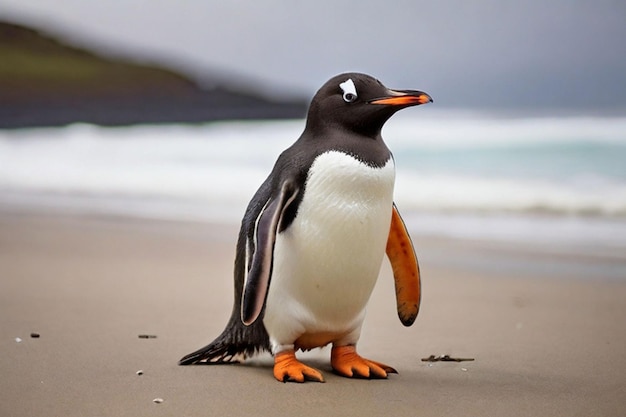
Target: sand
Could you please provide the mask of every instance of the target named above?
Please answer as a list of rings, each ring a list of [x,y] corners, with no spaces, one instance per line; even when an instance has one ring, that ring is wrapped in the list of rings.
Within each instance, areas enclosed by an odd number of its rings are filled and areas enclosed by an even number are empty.
[[[324,372],[327,383],[285,384],[273,380],[269,355],[245,365],[177,367],[177,359],[208,342],[221,331],[229,315],[232,301],[232,265],[236,232],[235,226],[37,213],[23,214],[0,212],[0,416],[278,416],[282,415],[401,416],[622,416],[626,411],[626,280],[591,276],[583,269],[522,268],[518,265],[534,265],[534,255],[512,252],[518,263],[503,262],[498,246],[416,237],[423,277],[423,305],[415,326],[405,329],[396,317],[390,268],[385,265],[371,301],[359,348],[363,355],[396,367],[400,373],[385,380],[352,380],[333,375],[328,364],[329,348],[300,356]],[[434,353],[476,359],[471,362],[429,364],[420,360]],[[624,272],[622,261],[613,259],[613,271]],[[158,336],[147,340],[137,337],[142,334]]]

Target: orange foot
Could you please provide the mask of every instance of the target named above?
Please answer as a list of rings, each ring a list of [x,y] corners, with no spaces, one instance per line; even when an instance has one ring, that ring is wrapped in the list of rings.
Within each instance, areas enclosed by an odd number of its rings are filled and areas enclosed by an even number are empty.
[[[306,380],[320,382],[324,382],[324,379],[321,373],[315,369],[307,366],[296,359],[294,350],[285,350],[275,355],[275,362],[273,370],[276,379],[281,382],[285,382],[289,381],[302,383]]]
[[[339,374],[346,377],[379,378],[386,379],[388,373],[398,373],[395,369],[387,365],[366,359],[357,354],[355,345],[348,345],[346,346],[333,346],[331,353],[331,364],[334,371]]]

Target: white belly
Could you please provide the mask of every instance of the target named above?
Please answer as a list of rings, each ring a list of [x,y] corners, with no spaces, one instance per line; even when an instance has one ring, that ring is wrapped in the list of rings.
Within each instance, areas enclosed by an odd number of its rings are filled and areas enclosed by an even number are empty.
[[[307,182],[304,196],[295,219],[288,229],[278,235],[275,246],[273,273],[267,300],[264,322],[275,351],[293,344],[299,337],[309,334],[328,334],[327,338],[358,338],[366,306],[378,276],[390,227],[395,169],[392,158],[381,168],[372,168],[343,153],[332,151],[321,155],[313,162]],[[338,341],[329,339],[325,343]]]

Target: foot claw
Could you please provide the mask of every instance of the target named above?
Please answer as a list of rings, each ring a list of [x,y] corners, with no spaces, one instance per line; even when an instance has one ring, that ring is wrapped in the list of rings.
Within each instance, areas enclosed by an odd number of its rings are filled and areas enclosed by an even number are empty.
[[[294,350],[287,350],[279,353],[275,355],[275,362],[273,371],[276,379],[281,382],[297,382],[301,383],[307,381],[324,382],[324,379],[321,373],[315,369],[305,365],[296,359]]]
[[[355,346],[350,345],[346,346],[333,346],[331,353],[331,364],[334,371],[339,374],[346,377],[353,377],[386,379],[389,372],[398,374],[395,369],[387,365],[366,359],[357,354]]]

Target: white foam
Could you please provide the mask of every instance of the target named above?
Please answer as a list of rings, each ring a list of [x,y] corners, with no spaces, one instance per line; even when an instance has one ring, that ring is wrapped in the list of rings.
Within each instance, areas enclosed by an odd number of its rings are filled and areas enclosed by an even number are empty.
[[[488,214],[500,212],[537,213],[549,213],[565,215],[581,215],[626,216],[626,184],[606,182],[590,187],[574,184],[567,185],[548,181],[533,179],[524,180],[507,178],[491,178],[453,175],[417,175],[399,171],[396,184],[396,201],[408,210],[421,211],[467,212]]]
[[[392,143],[395,153],[404,148],[417,146],[427,149],[509,146],[515,144],[529,145],[535,143],[560,143],[582,141],[590,141],[626,144],[626,117],[619,118],[599,117],[543,117],[521,118],[496,118],[465,113],[435,112],[431,111],[424,117],[403,113],[396,114],[384,127],[383,136]]]
[[[102,128],[85,125],[76,125],[65,128],[0,131],[0,203],[24,204],[117,212],[158,217],[205,219],[240,219],[247,203],[271,170],[278,155],[300,135],[305,121],[283,122],[237,122],[192,126],[142,126],[126,128]],[[565,177],[537,175],[486,175],[469,166],[469,171],[458,170],[453,159],[442,159],[442,165],[431,171],[410,162],[429,149],[442,150],[457,149],[478,151],[516,144],[569,143],[583,140],[592,143],[626,145],[626,118],[499,119],[431,114],[426,116],[394,117],[385,127],[384,138],[396,157],[397,175],[395,198],[403,212],[453,213],[457,215],[544,214],[622,219],[626,217],[626,171],[619,162],[606,176],[602,170],[579,172]]]

